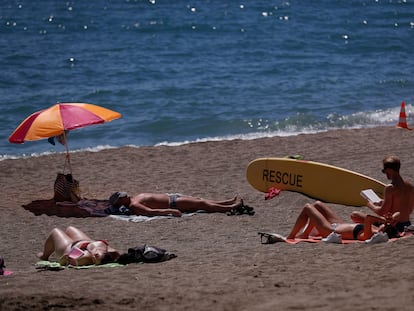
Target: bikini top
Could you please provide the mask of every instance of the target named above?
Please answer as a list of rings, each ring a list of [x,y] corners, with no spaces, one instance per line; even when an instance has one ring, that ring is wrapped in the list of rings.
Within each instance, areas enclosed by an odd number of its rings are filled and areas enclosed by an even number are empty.
[[[108,242],[105,240],[99,240],[95,241],[85,241],[78,246],[79,249],[83,250],[87,250],[87,246],[91,243],[96,242],[98,241],[103,243],[108,246]],[[82,241],[77,241],[72,244],[72,247],[76,245],[78,243]]]
[[[101,242],[108,246],[108,242],[105,240],[89,241],[85,241],[79,240],[81,241],[76,241],[72,243],[72,247],[68,255],[68,264],[78,266],[79,264],[78,260],[91,251],[87,250],[88,245],[95,242]],[[77,243],[79,243],[82,242],[78,247],[76,247]]]

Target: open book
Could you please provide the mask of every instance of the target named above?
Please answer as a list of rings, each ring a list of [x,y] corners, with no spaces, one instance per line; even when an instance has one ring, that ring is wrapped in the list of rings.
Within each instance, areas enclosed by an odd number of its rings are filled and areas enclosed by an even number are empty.
[[[374,202],[372,203],[380,202],[381,200],[381,198],[371,189],[365,189],[360,192],[361,196],[369,201]]]

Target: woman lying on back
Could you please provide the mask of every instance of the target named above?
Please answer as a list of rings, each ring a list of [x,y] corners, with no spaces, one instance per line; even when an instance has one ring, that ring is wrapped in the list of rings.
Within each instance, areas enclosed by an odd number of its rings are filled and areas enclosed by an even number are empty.
[[[62,265],[74,265],[79,266],[96,264],[97,265],[116,261],[120,257],[120,253],[116,250],[109,246],[107,241],[103,240],[93,240],[80,230],[70,225],[65,231],[55,227],[50,233],[46,240],[43,252],[39,253],[38,257],[43,260],[48,260],[53,253],[59,258],[59,263]]]
[[[376,233],[385,231],[390,238],[395,236],[397,233],[394,227],[393,227],[398,220],[399,213],[397,212],[387,217],[368,215],[365,219],[365,224],[346,223],[325,204],[317,200],[314,204],[305,204],[295,223],[295,224],[287,239],[304,238],[308,238],[314,228],[315,228],[322,237],[327,237],[333,233],[339,234],[343,239],[352,240],[358,240],[365,241],[371,238]],[[379,226],[373,225],[377,222],[388,223],[388,228],[384,225]]]

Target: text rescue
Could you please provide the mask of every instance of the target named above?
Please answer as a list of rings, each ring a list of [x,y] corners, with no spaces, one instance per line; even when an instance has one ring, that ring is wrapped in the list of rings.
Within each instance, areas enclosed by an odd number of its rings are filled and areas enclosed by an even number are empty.
[[[263,172],[262,177],[263,181],[281,184],[294,186],[299,187],[301,188],[303,184],[303,175],[296,174],[288,172],[284,172],[273,170],[264,169]]]

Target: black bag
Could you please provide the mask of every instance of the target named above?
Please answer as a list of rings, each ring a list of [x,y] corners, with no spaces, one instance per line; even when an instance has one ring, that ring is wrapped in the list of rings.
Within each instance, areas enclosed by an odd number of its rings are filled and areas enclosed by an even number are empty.
[[[390,238],[400,238],[401,236],[399,232],[396,227],[389,225],[386,224],[384,230],[385,234],[386,232],[388,236]]]
[[[118,259],[118,263],[124,264],[144,262],[145,263],[153,263],[165,261],[176,257],[176,255],[168,252],[164,249],[154,246],[150,246],[145,244],[145,245],[137,247],[129,248],[128,253],[123,255]]]
[[[106,208],[105,207],[104,211],[106,214],[113,215],[131,215],[131,212],[129,208],[125,206],[115,207],[116,206],[111,206]]]

